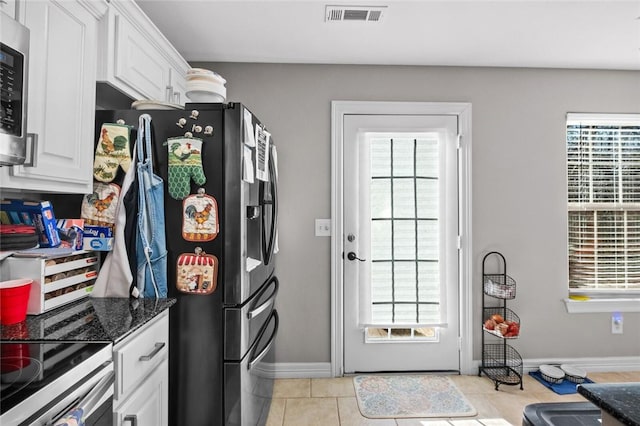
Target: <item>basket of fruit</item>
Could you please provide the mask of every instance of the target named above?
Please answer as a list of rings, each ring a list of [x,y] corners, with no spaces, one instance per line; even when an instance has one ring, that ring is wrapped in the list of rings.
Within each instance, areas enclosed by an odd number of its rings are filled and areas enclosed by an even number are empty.
[[[483,330],[502,338],[516,338],[519,336],[520,328],[520,318],[511,310],[505,307],[486,307],[484,310],[484,316],[485,320],[483,326]]]

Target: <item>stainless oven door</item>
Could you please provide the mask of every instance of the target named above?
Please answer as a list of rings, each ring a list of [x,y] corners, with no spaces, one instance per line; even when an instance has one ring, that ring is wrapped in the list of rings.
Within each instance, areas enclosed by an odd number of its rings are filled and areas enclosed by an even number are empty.
[[[57,343],[51,342],[26,344],[7,342],[2,342],[2,367],[0,396],[2,401],[0,424],[15,425],[51,425],[77,408],[83,408],[82,418],[86,420],[113,400],[113,378],[112,343]]]
[[[113,363],[107,363],[89,377],[84,378],[81,382],[63,391],[52,401],[21,425],[38,425],[75,424],[70,420],[82,420],[84,424],[93,426],[113,424],[113,385],[115,377]]]

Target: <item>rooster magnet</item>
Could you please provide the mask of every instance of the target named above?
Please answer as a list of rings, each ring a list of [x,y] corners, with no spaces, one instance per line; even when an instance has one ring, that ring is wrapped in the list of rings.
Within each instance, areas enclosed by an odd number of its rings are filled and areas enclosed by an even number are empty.
[[[183,204],[183,216],[182,235],[184,240],[194,242],[204,242],[214,240],[219,232],[218,210],[215,198],[206,194],[203,188],[199,188],[198,194],[191,195],[184,199]]]
[[[85,224],[89,225],[106,226],[113,227],[115,223],[116,208],[120,194],[120,186],[113,183],[108,183],[94,182],[93,191],[91,194],[87,194],[83,199],[81,209],[81,218],[85,220]]]

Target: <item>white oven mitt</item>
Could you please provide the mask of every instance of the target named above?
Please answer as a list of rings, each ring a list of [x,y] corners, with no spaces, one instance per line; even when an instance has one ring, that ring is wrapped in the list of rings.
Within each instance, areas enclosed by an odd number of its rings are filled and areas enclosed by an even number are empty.
[[[118,167],[121,166],[125,173],[129,170],[131,162],[130,145],[129,141],[130,137],[130,127],[125,125],[106,123],[101,126],[101,131],[97,145],[94,160],[94,178],[99,181],[107,183],[113,181],[116,176]]]

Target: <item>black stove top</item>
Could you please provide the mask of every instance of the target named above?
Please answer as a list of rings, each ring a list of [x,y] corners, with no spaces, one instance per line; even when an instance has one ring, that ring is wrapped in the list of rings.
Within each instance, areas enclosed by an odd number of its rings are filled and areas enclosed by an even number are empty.
[[[5,342],[0,343],[0,415],[10,410],[18,404],[37,392],[108,345],[109,343],[78,342],[74,343],[32,343]]]

